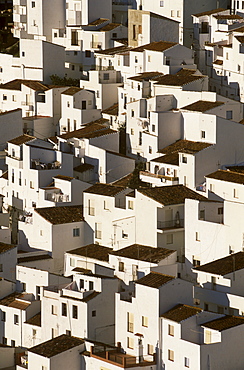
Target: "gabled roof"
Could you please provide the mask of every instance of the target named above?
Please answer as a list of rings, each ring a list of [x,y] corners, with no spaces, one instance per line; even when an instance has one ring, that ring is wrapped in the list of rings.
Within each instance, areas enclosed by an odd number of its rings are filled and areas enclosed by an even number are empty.
[[[173,153],[167,154],[166,155],[155,158],[150,161],[161,163],[169,164],[178,166],[179,164],[179,156],[178,152]]]
[[[106,25],[99,29],[100,32],[107,32],[112,30],[122,25],[118,23],[110,23]]]
[[[215,9],[207,11],[201,12],[196,14],[192,14],[194,15],[192,16],[199,17],[206,15],[211,15],[213,14],[222,12],[226,10],[227,9],[222,8],[219,8]]]
[[[134,244],[127,247],[121,249],[117,251],[111,251],[110,254],[122,257],[149,262],[153,263],[157,263],[166,258],[170,255],[175,252],[174,250],[170,250],[165,248],[156,248],[148,246],[136,244]]]
[[[212,274],[219,275],[223,276],[239,270],[244,268],[244,252],[236,252],[238,253],[228,255],[228,256],[200,266],[196,267],[195,270],[204,272]]]
[[[202,309],[198,308],[183,304],[179,304],[174,307],[162,315],[160,316],[162,317],[179,323],[191,317],[196,315],[201,312],[202,312]]]
[[[70,182],[71,181],[75,178],[73,177],[61,175],[57,175],[53,177],[53,178],[62,180]]]
[[[180,75],[174,74],[176,75],[170,74],[158,78],[156,83],[157,85],[174,86],[183,86],[192,82],[205,78],[205,76],[203,75]]]
[[[3,84],[0,84],[0,89],[20,90],[21,90],[21,86],[22,84],[36,91],[44,91],[49,90],[49,86],[44,84],[41,81],[16,79],[14,80],[13,80]]]
[[[95,52],[95,53],[100,54],[111,55],[120,54],[126,52],[127,52],[133,48],[126,46],[128,45],[123,45],[121,46],[115,47],[102,50],[96,51]]]
[[[114,132],[114,131],[108,128],[108,124],[109,120],[102,118],[101,119],[91,122],[87,124],[83,127],[80,129],[66,133],[62,135],[59,136],[64,139],[74,138],[88,138],[92,135],[97,135],[102,132],[102,134],[109,132]]]
[[[132,173],[128,173],[130,174],[126,175],[123,177],[111,183],[113,185],[125,187],[128,187],[130,182],[133,178],[134,174]]]
[[[0,305],[11,307],[13,307],[23,309],[27,308],[31,303],[30,301],[26,301],[24,300],[25,294],[23,293],[19,293],[15,292],[5,297],[0,300]],[[19,307],[15,307],[21,303],[22,304],[23,302],[23,306]],[[25,308],[22,308],[23,307]]]
[[[109,253],[111,253],[112,249],[107,247],[96,244],[89,244],[89,245],[82,247],[78,248],[68,251],[69,254],[72,254],[95,259],[108,262],[109,260]]]
[[[47,358],[50,358],[59,354],[63,352],[67,351],[84,343],[84,340],[83,340],[79,338],[63,334],[50,340],[28,349],[28,351]]]
[[[172,144],[171,144],[164,148],[159,150],[158,152],[165,154],[177,153],[181,152],[182,153],[186,153],[193,154],[198,152],[214,144],[212,144],[204,142],[198,142],[186,140],[177,140],[177,141]]]
[[[114,104],[108,108],[102,111],[102,113],[106,114],[111,115],[117,116],[118,114],[118,103],[116,103]]]
[[[78,87],[72,86],[74,87],[70,87],[66,90],[61,93],[61,94],[65,95],[69,95],[72,96],[76,94],[76,93],[81,91],[82,90],[84,89]]]
[[[200,100],[193,103],[183,107],[180,109],[188,110],[192,111],[205,112],[209,110],[213,109],[224,104],[224,102],[220,102],[216,101],[214,102],[210,101],[206,101]]]
[[[225,330],[244,324],[244,319],[243,317],[231,316],[226,315],[226,316],[219,318],[203,324],[201,325],[204,327],[219,331],[221,332],[221,331]]]
[[[146,275],[134,283],[158,289],[159,288],[170,281],[175,279],[175,277],[173,276],[163,274],[158,272],[153,272],[153,271]]]
[[[156,78],[160,77],[164,75],[162,72],[158,72],[154,71],[156,72],[148,72],[140,73],[140,74],[136,76],[130,77],[128,79],[140,82],[143,81],[147,81],[152,80]]]
[[[131,51],[138,52],[142,52],[145,50],[155,51],[162,52],[178,44],[174,42],[159,41],[155,42],[157,41],[153,42],[148,44],[142,45],[138,47],[132,49]]]
[[[83,191],[86,193],[101,195],[113,197],[125,189],[125,187],[123,186],[117,186],[108,184],[98,183],[94,185]]]
[[[89,23],[88,26],[96,26],[101,25],[106,22],[110,20],[109,19],[103,18],[99,18]]]
[[[42,217],[49,222],[54,225],[70,223],[84,221],[83,214],[83,207],[80,205],[76,206],[66,206],[54,207],[36,208],[35,211],[37,213]]]
[[[24,134],[8,141],[8,143],[16,145],[21,145],[33,140],[36,139],[34,136],[31,136],[29,135]]]
[[[9,244],[2,242],[0,242],[0,254],[3,253],[4,253],[12,249],[18,247],[15,245]]]
[[[142,193],[144,196],[148,197],[161,204],[165,206],[170,205],[179,204],[183,204],[185,203],[185,199],[193,199],[201,201],[209,201],[208,198],[207,198],[188,188],[183,185],[172,185],[170,186],[155,187],[149,188],[144,188],[138,189],[138,192]]]
[[[205,176],[206,178],[210,178],[218,180],[223,181],[241,184],[244,184],[244,173],[239,173],[234,171],[226,170],[220,170],[220,169],[210,174]]]

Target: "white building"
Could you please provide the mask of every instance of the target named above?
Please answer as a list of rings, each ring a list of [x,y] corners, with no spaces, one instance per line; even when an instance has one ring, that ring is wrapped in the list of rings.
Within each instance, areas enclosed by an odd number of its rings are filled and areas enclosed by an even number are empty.
[[[15,281],[15,279],[16,273],[15,273],[17,261],[17,247],[18,246],[1,242],[0,243],[0,274],[1,278],[6,279],[13,281]]]

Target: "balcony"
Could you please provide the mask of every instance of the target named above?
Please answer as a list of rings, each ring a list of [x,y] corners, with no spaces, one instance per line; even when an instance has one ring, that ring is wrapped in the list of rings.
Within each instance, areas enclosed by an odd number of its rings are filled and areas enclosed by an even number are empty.
[[[162,221],[157,221],[157,229],[162,230],[168,230],[173,229],[184,228],[184,219],[174,219],[176,220]]]
[[[147,366],[148,368],[150,365],[152,370],[156,369],[157,368],[152,365],[156,365],[156,360],[154,355],[150,355],[138,357],[127,354],[120,352],[120,348],[108,348],[108,346],[104,345],[105,346],[100,345],[102,346],[95,346],[91,348],[91,352],[90,356],[101,360],[102,361],[111,363],[125,369],[127,368],[131,368],[136,367],[141,368]]]

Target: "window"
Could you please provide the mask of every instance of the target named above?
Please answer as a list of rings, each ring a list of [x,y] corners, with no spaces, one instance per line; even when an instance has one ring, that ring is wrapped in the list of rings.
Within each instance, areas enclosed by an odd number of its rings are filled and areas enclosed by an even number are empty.
[[[14,183],[14,169],[12,169],[12,183]]]
[[[62,316],[67,316],[67,304],[66,303],[62,303]]]
[[[74,130],[76,130],[76,125],[77,121],[75,119],[74,121]]]
[[[78,54],[78,52],[76,51],[74,51],[74,56],[77,56]]]
[[[139,145],[142,145],[142,132],[139,132]]]
[[[79,237],[80,235],[80,228],[74,228],[73,231],[73,237]]]
[[[119,270],[120,272],[124,272],[124,262],[119,262]]]
[[[187,163],[187,157],[183,155],[182,156],[182,163]]]
[[[140,25],[142,24],[138,25],[138,33],[141,34],[142,34],[142,25]]]
[[[226,54],[226,60],[230,59],[229,58],[228,51]]]
[[[89,281],[89,290],[94,290],[94,282],[93,281]]]
[[[0,68],[0,73],[4,72],[3,71],[3,68],[1,66]]]
[[[26,283],[23,282],[22,285],[22,289],[25,293],[26,289]]]
[[[174,326],[169,324],[168,327],[168,335],[173,336],[174,336]]]
[[[72,316],[74,319],[78,319],[78,306],[74,305],[72,307]]]
[[[109,73],[104,73],[103,76],[104,81],[105,80],[109,80]]]
[[[244,9],[244,1],[242,1],[242,9]]]
[[[204,303],[204,311],[208,311],[209,310],[209,306],[208,303]]]
[[[241,66],[239,65],[237,65],[237,69],[240,74],[241,68]]]
[[[223,207],[219,207],[221,208],[218,208],[218,215],[223,215]]]
[[[70,267],[75,267],[75,259],[74,258],[70,258]]]
[[[58,330],[54,328],[51,329],[51,334],[52,338],[56,338],[54,337],[58,336]]]
[[[149,146],[149,154],[152,154],[152,148],[153,147]]]
[[[32,8],[36,7],[35,6],[35,1],[32,1],[31,4]]]
[[[174,351],[170,350],[168,350],[168,360],[173,361],[174,361]]]
[[[160,7],[164,7],[164,1],[160,1]]]
[[[201,138],[205,138],[205,131],[201,131]]]
[[[196,259],[193,255],[193,267],[201,266],[200,265],[200,260]]]
[[[109,208],[106,200],[104,200],[104,210],[109,210]]]
[[[190,367],[190,362],[189,358],[185,357],[184,360],[184,366],[188,368]]]
[[[25,57],[25,53],[26,52],[22,51],[22,57]]]
[[[148,55],[148,62],[151,62],[151,57],[152,56]]]
[[[214,192],[214,184],[210,184],[210,192]]]
[[[19,185],[21,186],[22,185],[21,172],[19,172]]]
[[[152,132],[155,132],[155,124],[152,124]]]
[[[142,316],[142,326],[147,327],[148,327],[148,317]]]
[[[95,200],[88,200],[88,214],[92,216],[96,215],[95,214],[94,201]]]
[[[233,117],[233,112],[231,111],[226,111],[226,119],[231,120]]]
[[[82,279],[80,279],[80,289],[84,289],[84,280]]]
[[[7,338],[3,337],[2,338],[2,343],[5,345],[7,345]]]
[[[134,110],[131,110],[131,117],[134,117]]]
[[[53,305],[51,307],[51,314],[53,315],[57,315],[57,306]]]
[[[86,58],[90,58],[91,56],[91,51],[90,50],[86,50],[85,52],[85,56]]]
[[[128,234],[123,232],[125,231],[123,229],[122,232],[122,238],[128,238]]]
[[[153,355],[154,351],[154,349],[153,345],[149,344],[148,345],[148,355]]]
[[[131,135],[134,135],[134,130],[135,129],[131,128]]]
[[[16,95],[12,95],[12,101],[15,102],[16,102]]]
[[[32,329],[32,336],[35,337],[37,333],[37,330],[36,329]]]
[[[166,244],[173,244],[173,234],[167,234],[166,239]]]
[[[210,344],[211,342],[211,334],[212,334],[210,330],[205,330],[205,344]]]
[[[19,316],[15,314],[14,317],[14,323],[15,325],[19,325]]]
[[[171,10],[171,17],[174,17],[174,10]]]
[[[238,198],[238,193],[237,189],[233,189],[233,196],[234,198]]]
[[[136,37],[136,25],[133,25],[133,38],[135,41]]]
[[[130,337],[127,337],[127,347],[131,349],[134,349],[134,339]]]
[[[102,239],[101,223],[95,223],[95,238],[98,239]]]
[[[7,95],[4,94],[3,96],[3,100],[7,100]]]
[[[11,340],[11,347],[15,347],[15,340]]]
[[[71,336],[71,331],[70,330],[66,330],[66,335]]]
[[[96,310],[93,310],[92,313],[92,317],[96,317]]]
[[[7,312],[3,311],[1,313],[1,321],[6,322],[6,313]]]
[[[139,83],[138,86],[138,91],[140,91],[141,87]]]
[[[128,209],[129,209],[133,210],[134,208],[134,202],[130,200],[128,202]]]
[[[78,43],[78,32],[76,30],[72,30],[71,33],[71,45],[76,45],[77,47]]]
[[[179,9],[177,12],[177,16],[178,18],[181,17],[181,11]]]
[[[3,272],[3,264],[0,264],[0,272]]]
[[[33,189],[34,189],[34,186],[33,181],[30,181],[30,188]]]
[[[133,333],[134,331],[134,314],[129,312],[127,312],[127,331]]]
[[[200,210],[199,215],[199,219],[201,220],[205,220],[205,210]]]
[[[200,236],[199,232],[196,232],[195,237],[196,235],[196,241],[200,241]]]

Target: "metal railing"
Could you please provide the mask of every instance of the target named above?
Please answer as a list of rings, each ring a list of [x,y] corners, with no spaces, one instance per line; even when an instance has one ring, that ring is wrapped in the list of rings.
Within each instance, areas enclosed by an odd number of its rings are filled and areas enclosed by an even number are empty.
[[[175,228],[180,228],[184,227],[184,219],[174,219],[176,220],[162,221],[157,221],[157,229],[164,230],[164,229]]]

